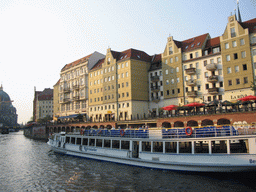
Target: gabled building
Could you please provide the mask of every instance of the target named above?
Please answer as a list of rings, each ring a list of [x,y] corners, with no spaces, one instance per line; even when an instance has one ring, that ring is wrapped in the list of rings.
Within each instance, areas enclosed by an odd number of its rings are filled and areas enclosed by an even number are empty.
[[[89,93],[90,91],[89,98],[90,118],[95,121],[114,120],[127,120],[140,118],[144,115],[148,114],[149,106],[148,107],[149,97],[149,89],[148,72],[151,65],[152,57],[142,51],[131,49],[121,52],[117,52],[108,48],[105,59],[100,61],[93,67],[89,73]]]

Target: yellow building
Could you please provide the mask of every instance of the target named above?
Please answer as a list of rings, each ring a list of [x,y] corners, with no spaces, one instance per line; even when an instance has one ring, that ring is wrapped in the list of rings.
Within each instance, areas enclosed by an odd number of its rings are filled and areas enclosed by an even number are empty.
[[[236,19],[236,15],[233,15],[228,18],[228,23],[226,28],[222,36],[220,36],[222,60],[223,60],[223,69],[225,92],[225,100],[235,100],[244,96],[254,94],[250,87],[251,83],[254,78],[254,67],[252,62],[253,58],[252,59],[251,52],[253,43],[251,41],[255,36],[256,30],[255,26],[256,22],[256,19],[244,22],[240,22]]]
[[[89,73],[89,109],[90,118],[95,121],[114,120],[127,120],[141,118],[148,113],[149,89],[148,73],[151,63],[152,57],[142,51],[131,49],[122,52],[118,52],[108,49],[104,60],[99,61],[92,69]]]

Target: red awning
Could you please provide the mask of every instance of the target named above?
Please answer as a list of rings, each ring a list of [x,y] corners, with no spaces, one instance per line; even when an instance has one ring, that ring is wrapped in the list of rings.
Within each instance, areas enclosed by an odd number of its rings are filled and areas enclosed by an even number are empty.
[[[168,110],[169,111],[174,110],[179,106],[175,105],[168,105],[170,106],[162,107],[163,110]]]
[[[200,107],[206,105],[202,103],[192,102],[194,103],[190,103],[183,106],[192,107]]]
[[[242,98],[241,98],[237,100],[244,101],[256,100],[256,96],[248,95],[250,96],[246,96]]]

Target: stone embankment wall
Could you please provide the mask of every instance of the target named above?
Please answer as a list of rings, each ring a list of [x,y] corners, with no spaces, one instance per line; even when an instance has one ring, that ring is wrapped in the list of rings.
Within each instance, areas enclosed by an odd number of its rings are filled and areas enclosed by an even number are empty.
[[[40,127],[36,126],[38,127],[29,127],[25,129],[24,130],[24,135],[29,138],[39,140],[43,140],[47,141],[48,139],[48,134],[46,130],[46,127],[44,126],[38,126]]]

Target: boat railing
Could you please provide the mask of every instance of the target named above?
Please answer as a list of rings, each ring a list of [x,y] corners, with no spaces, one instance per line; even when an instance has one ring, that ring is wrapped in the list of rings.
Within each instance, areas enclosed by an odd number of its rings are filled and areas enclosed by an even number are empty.
[[[256,127],[248,125],[240,126],[223,125],[221,126],[213,126],[197,127],[175,128],[161,128],[139,129],[117,129],[113,130],[105,129],[97,129],[83,130],[80,135],[88,136],[109,137],[113,137],[136,138],[157,138],[161,139],[170,138],[193,138],[216,137],[230,136],[245,135],[249,135],[256,134]],[[73,134],[75,133],[70,133]]]

